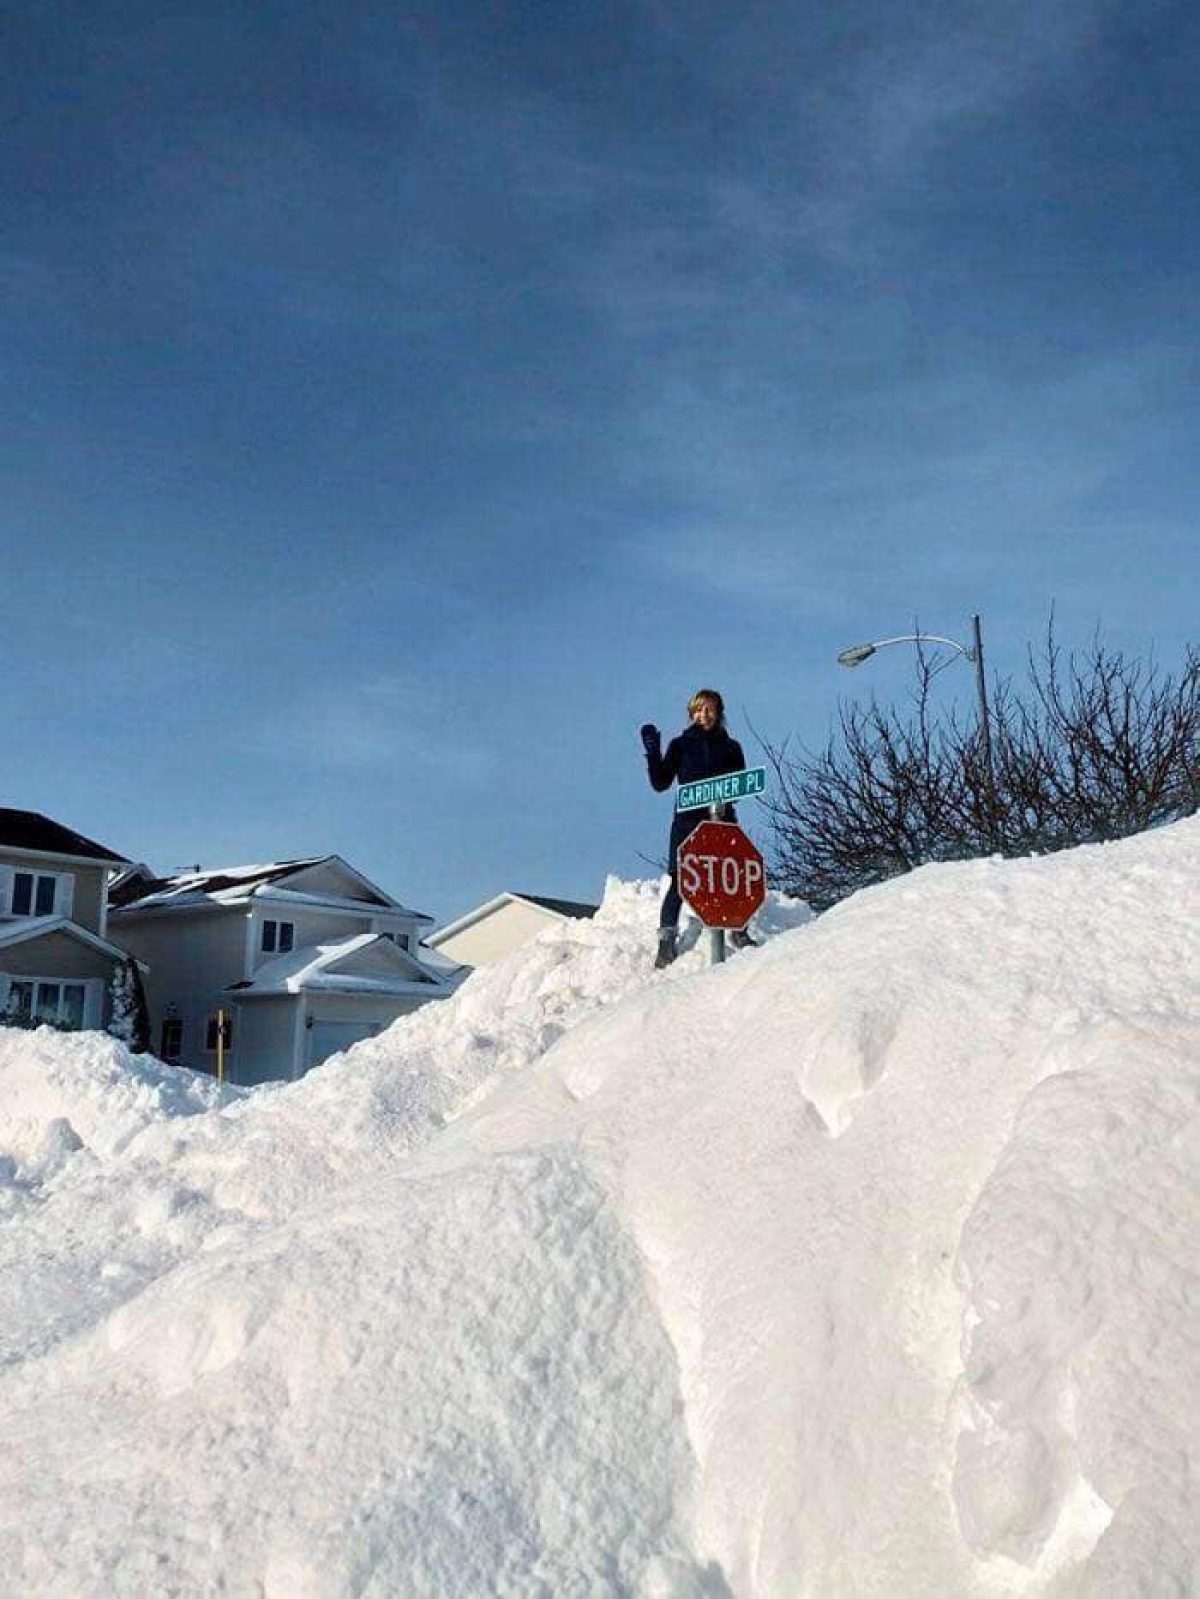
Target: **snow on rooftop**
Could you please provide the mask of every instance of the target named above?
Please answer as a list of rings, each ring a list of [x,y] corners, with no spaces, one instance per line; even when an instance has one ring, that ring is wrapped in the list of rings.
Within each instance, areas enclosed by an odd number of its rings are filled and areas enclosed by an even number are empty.
[[[177,872],[165,878],[153,880],[159,885],[151,892],[140,896],[136,902],[140,908],[155,904],[179,901],[184,898],[208,895],[217,899],[240,896],[247,886],[285,876],[317,863],[320,857],[292,861],[196,869]]]
[[[171,881],[181,883],[214,876],[251,879],[290,869],[309,862],[265,862],[230,866],[207,867],[185,870],[172,874]]]
[[[320,988],[376,993],[410,992],[422,979],[412,966],[428,966],[429,975],[443,982],[443,973],[413,953],[400,951],[380,935],[368,932],[340,940],[298,947],[261,964],[255,969],[252,982],[232,985],[246,994],[285,994]],[[374,945],[393,959],[395,970],[391,977],[360,973],[344,968],[341,963]]]
[[[659,1596],[1125,1594],[1194,1592],[1197,1545],[1197,1100],[1200,1089],[1200,820],[1043,860],[939,865],[858,896],[816,921],[776,903],[769,943],[708,971],[698,948],[663,975],[649,971],[660,885],[612,883],[594,920],[569,920],[298,1083],[239,1091],[217,1110],[211,1083],[137,1062],[94,1038],[0,1031],[0,1244],[6,1287],[0,1425],[19,1445],[0,1456],[0,1558],[20,1592],[258,1591],[271,1596],[528,1592]]]

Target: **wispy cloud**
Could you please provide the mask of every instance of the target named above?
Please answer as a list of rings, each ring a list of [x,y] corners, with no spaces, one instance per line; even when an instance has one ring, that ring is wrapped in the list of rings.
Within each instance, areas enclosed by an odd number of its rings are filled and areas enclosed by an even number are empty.
[[[258,729],[254,740],[265,753],[304,764],[367,774],[390,781],[476,778],[488,772],[493,759],[483,742],[469,736],[460,716],[452,716],[446,696],[437,684],[409,674],[382,674],[365,677],[350,676],[329,682],[276,709],[267,727]]]
[[[1166,342],[1149,348],[1050,362],[1027,374],[954,370],[941,377],[886,381],[831,398],[828,430],[795,434],[790,448],[768,397],[691,395],[689,405],[654,408],[631,451],[641,472],[655,475],[674,513],[632,534],[611,552],[614,564],[648,573],[678,591],[734,596],[819,619],[836,614],[843,597],[918,567],[957,564],[965,573],[994,571],[1003,546],[1036,570],[1039,549],[1065,537],[1078,547],[1106,547],[1142,505],[1154,523],[1149,464],[1157,453],[1183,447],[1182,399],[1190,386],[1189,357]]]

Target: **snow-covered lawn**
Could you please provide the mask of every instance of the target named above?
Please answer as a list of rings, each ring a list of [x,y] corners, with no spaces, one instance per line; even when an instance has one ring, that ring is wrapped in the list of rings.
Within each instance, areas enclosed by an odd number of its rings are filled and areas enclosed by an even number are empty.
[[[227,1094],[98,1038],[0,1030],[0,1588],[19,1594],[534,1595],[756,1596],[1184,1595],[1197,1591],[1200,986],[1200,820],[1137,839],[1038,861],[940,866],[859,896],[817,921],[776,901],[767,945],[707,971],[699,949],[663,975],[648,970],[659,885],[612,883],[596,920],[566,924],[297,1084]]]

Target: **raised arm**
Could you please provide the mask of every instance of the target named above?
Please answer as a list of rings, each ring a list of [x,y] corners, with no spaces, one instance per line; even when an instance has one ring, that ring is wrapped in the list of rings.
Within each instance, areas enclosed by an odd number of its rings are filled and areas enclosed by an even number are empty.
[[[678,775],[679,753],[677,740],[672,740],[664,754],[661,748],[661,733],[653,724],[645,724],[640,731],[646,756],[649,781],[655,790],[661,792],[667,790]]]

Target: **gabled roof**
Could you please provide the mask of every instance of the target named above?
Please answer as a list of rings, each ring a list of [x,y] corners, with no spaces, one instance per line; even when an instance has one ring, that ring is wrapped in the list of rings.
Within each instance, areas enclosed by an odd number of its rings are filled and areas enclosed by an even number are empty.
[[[458,961],[429,945],[425,940],[419,944],[419,953],[423,964],[438,975],[446,982],[456,986],[475,969],[469,965]]]
[[[319,863],[324,857],[318,857],[274,863],[182,872],[161,878],[134,873],[118,877],[110,890],[110,907],[115,908],[131,905],[177,903],[186,898],[196,899],[223,895],[233,889],[239,896],[262,884],[284,878],[306,867]]]
[[[437,949],[445,941],[506,906],[515,903],[527,903],[547,912],[559,919],[588,919],[599,909],[597,905],[505,891],[431,934],[424,941],[433,949]]]
[[[594,904],[527,894],[517,892],[514,897],[534,904],[552,911],[564,917],[578,919],[591,919],[600,907]]]
[[[11,947],[52,934],[61,933],[113,959],[128,960],[132,958],[127,951],[65,917],[57,916],[24,917],[0,924],[0,947]],[[150,969],[140,960],[136,963],[144,970]]]
[[[317,989],[384,994],[429,993],[449,986],[442,975],[382,935],[368,933],[337,941],[295,949],[259,966],[251,979],[229,985],[227,991],[237,993],[238,999],[297,993]],[[394,968],[394,977],[353,970],[356,960],[370,948]]]
[[[112,885],[109,898],[110,909],[118,915],[145,910],[165,910],[245,904],[254,898],[271,899],[279,903],[390,912],[428,924],[433,918],[407,908],[380,889],[337,854],[326,856],[177,873],[165,878],[154,878],[143,870],[125,874]],[[307,892],[302,888],[294,890],[287,885],[308,869],[325,865],[336,866],[362,887],[361,895]]]
[[[119,865],[127,864],[126,857],[38,812],[0,807],[0,847],[46,854],[88,859]]]

